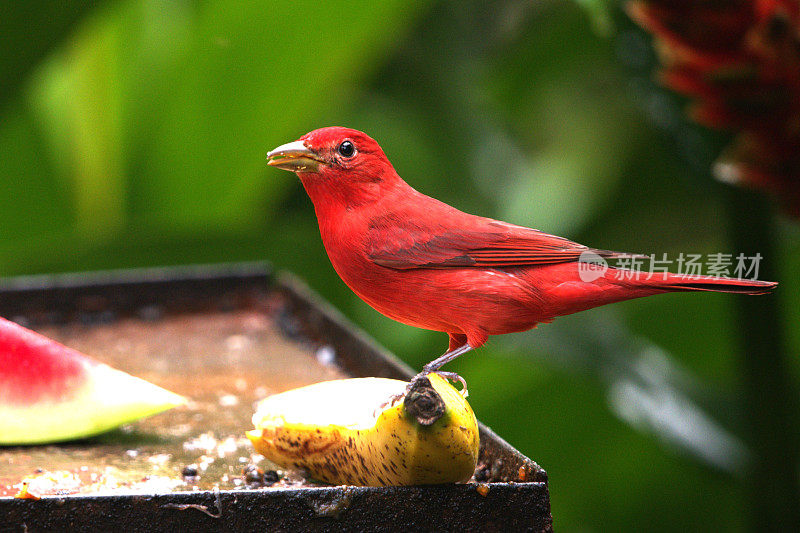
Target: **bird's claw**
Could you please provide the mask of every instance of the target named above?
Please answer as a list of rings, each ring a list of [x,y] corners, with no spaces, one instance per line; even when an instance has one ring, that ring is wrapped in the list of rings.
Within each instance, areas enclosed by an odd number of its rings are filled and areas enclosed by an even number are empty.
[[[407,394],[418,380],[426,376],[432,372],[436,373],[448,380],[454,382],[459,382],[462,387],[459,392],[465,399],[468,395],[468,390],[466,380],[455,372],[450,372],[438,370],[429,370],[423,367],[423,370],[415,376],[412,379],[407,386],[404,395]]]
[[[452,382],[459,382],[463,388],[459,391],[465,399],[468,395],[468,392],[466,380],[461,376],[455,372],[451,372],[437,371],[438,374]]]

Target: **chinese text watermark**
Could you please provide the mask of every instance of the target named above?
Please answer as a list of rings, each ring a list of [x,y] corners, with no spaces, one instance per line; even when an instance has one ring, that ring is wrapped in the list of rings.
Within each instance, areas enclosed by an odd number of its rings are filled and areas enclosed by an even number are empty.
[[[725,277],[757,280],[762,257],[760,253],[753,255],[722,253],[696,254],[681,253],[676,257],[669,258],[667,254],[645,256],[641,255],[622,255],[609,260],[591,251],[581,253],[578,264],[580,280],[586,282],[591,282],[605,275],[611,268],[615,279],[666,279],[670,275]]]

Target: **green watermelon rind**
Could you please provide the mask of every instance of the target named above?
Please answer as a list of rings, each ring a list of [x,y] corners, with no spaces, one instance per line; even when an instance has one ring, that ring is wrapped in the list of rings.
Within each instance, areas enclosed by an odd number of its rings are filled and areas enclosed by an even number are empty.
[[[83,365],[87,375],[78,388],[70,393],[67,399],[55,400],[44,400],[24,405],[13,403],[0,404],[0,445],[20,445],[49,443],[90,437],[142,418],[156,414],[186,403],[186,398],[151,383],[104,364],[98,364],[87,357],[87,364]]]

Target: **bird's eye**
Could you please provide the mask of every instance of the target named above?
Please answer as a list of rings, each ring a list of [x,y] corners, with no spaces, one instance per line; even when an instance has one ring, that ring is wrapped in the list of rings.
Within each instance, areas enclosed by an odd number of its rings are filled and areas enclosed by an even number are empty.
[[[355,148],[354,144],[350,141],[343,141],[338,147],[338,153],[342,156],[346,158],[352,157],[355,152]]]

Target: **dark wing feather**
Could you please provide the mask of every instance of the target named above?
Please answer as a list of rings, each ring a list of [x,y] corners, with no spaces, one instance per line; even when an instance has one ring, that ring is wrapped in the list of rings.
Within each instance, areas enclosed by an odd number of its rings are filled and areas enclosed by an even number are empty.
[[[549,264],[577,261],[583,252],[591,252],[603,257],[616,257],[629,254],[622,254],[589,248],[580,244],[536,230],[492,220],[475,217],[471,228],[441,228],[433,234],[430,230],[416,226],[409,220],[379,221],[371,226],[367,242],[367,255],[372,261],[382,266],[398,269],[427,268],[455,268],[474,267],[485,268],[516,267]]]

